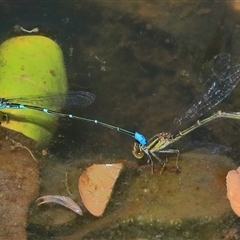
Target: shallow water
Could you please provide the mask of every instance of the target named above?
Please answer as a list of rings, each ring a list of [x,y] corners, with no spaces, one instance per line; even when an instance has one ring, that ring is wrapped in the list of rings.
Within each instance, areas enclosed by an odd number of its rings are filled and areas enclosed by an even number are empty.
[[[1,25],[4,41],[13,25],[19,24],[29,28],[36,26],[42,27],[46,35],[55,39],[63,49],[71,90],[88,90],[96,95],[95,103],[85,109],[80,109],[74,114],[96,119],[128,129],[143,132],[148,138],[159,132],[171,130],[174,118],[179,117],[204,90],[198,80],[202,64],[220,52],[230,52],[234,62],[240,62],[239,51],[239,19],[240,13],[235,2],[177,2],[173,1],[161,2],[91,2],[39,4],[17,3],[13,6],[3,2],[0,10],[2,21]],[[131,153],[133,139],[102,127],[83,122],[61,120],[62,124],[50,148],[51,154],[39,160],[42,180],[40,195],[49,194],[67,194],[65,182],[67,170],[69,185],[75,200],[81,204],[77,188],[77,179],[86,167],[94,163],[110,163],[124,160],[134,164],[131,168],[127,164],[118,181],[111,200],[102,218],[98,219],[85,212],[84,216],[80,217],[66,209],[53,205],[38,207],[33,203],[29,211],[29,225],[27,230],[29,239],[46,239],[52,238],[80,239],[79,234],[87,239],[204,239],[235,239],[240,235],[237,225],[239,221],[232,212],[225,194],[225,176],[228,170],[237,166],[239,157],[239,122],[230,120],[218,120],[192,133],[176,145],[183,154],[180,161],[181,173],[176,174],[174,170],[175,159],[169,160],[173,168],[159,176],[159,172],[152,175],[149,168],[139,168]],[[238,86],[225,101],[216,108],[228,111],[238,111]],[[220,208],[211,207],[214,201],[219,202],[203,187],[216,183],[217,192],[221,192],[220,197],[221,201]],[[224,146],[229,151],[212,155],[219,146]],[[219,168],[214,174],[204,168],[209,164],[213,162],[212,169]],[[193,205],[188,209],[185,191]],[[189,149],[194,149],[199,151],[193,157]],[[198,150],[202,144],[206,144],[207,154],[203,149]],[[196,178],[186,177],[196,172]],[[141,204],[132,205],[137,199]],[[135,190],[136,200],[131,198]],[[191,123],[184,123],[183,128]],[[179,198],[186,206],[179,203]],[[191,144],[199,141],[201,144]],[[206,204],[207,199],[212,203]]]

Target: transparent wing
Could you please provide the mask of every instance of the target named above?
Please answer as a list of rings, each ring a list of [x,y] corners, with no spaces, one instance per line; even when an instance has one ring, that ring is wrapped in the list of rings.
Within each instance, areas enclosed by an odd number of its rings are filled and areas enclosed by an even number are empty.
[[[95,95],[89,92],[83,91],[77,91],[75,92],[69,92],[65,94],[56,94],[41,96],[27,96],[19,98],[6,98],[5,100],[11,103],[26,104],[36,106],[50,107],[51,106],[60,106],[60,107],[64,106],[67,108],[72,108],[85,107],[90,105],[95,99]]]
[[[189,108],[184,115],[177,119],[176,118],[175,124],[179,125],[183,122],[191,119],[197,116],[198,117],[215,106],[228,96],[232,90],[236,87],[240,79],[240,64],[237,64],[232,67],[230,65],[230,55],[225,53],[221,53],[213,58],[211,61],[204,66],[203,71],[200,77],[200,81],[204,81],[207,86],[207,90],[200,99]]]

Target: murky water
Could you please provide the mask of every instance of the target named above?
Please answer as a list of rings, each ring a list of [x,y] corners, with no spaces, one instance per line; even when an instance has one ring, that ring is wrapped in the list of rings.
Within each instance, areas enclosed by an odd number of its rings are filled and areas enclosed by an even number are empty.
[[[131,130],[138,130],[149,138],[158,132],[172,130],[174,119],[180,116],[204,90],[198,79],[202,64],[220,52],[229,52],[232,56],[233,62],[240,62],[239,49],[239,35],[240,11],[237,2],[183,2],[169,1],[157,2],[142,1],[138,2],[82,2],[38,3],[33,5],[26,3],[2,4],[0,9],[2,36],[3,40],[7,38],[14,25],[19,24],[29,28],[37,26],[43,29],[44,34],[56,40],[63,50],[71,90],[84,90],[92,92],[96,95],[96,100],[92,105],[84,109],[78,109],[74,114],[99,120]],[[86,167],[94,163],[110,163],[126,160],[125,168],[121,174],[114,189],[114,193],[102,218],[95,218],[85,211],[81,217],[60,206],[52,205],[38,207],[33,203],[29,210],[28,239],[106,239],[240,239],[239,220],[232,212],[226,196],[225,179],[227,171],[239,165],[239,122],[231,120],[217,120],[206,127],[197,130],[178,143],[175,147],[182,153],[180,162],[181,174],[174,171],[175,157],[169,156],[169,164],[161,176],[158,170],[152,175],[149,167],[138,167],[131,153],[133,141],[130,137],[86,122],[60,120],[61,126],[50,148],[51,154],[38,160],[41,178],[40,195],[49,194],[67,195],[66,182],[66,171],[68,175],[67,181],[74,200],[82,206],[77,187],[78,178]],[[227,99],[216,108],[228,111],[239,111],[239,85]],[[185,127],[191,123],[186,123],[181,126]]]

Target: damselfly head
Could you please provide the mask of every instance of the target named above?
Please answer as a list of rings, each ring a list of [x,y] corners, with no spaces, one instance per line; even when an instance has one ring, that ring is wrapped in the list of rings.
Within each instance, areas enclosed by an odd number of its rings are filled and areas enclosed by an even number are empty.
[[[144,154],[144,152],[142,148],[141,144],[140,144],[136,142],[134,142],[134,145],[132,150],[132,154],[133,154],[135,158],[139,159],[143,158]]]

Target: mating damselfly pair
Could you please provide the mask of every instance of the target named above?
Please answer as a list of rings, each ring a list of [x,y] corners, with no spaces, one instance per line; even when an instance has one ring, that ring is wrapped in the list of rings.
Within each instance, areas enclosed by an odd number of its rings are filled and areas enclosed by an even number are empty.
[[[137,132],[131,131],[96,120],[77,116],[70,114],[55,111],[47,108],[40,107],[36,104],[45,100],[52,101],[53,106],[64,98],[68,107],[81,107],[90,105],[95,99],[94,94],[83,91],[79,91],[55,96],[55,95],[45,97],[25,98],[0,98],[0,109],[25,109],[30,109],[43,112],[43,113],[57,115],[57,116],[91,122],[133,137],[136,141],[134,145],[132,153],[137,158],[142,158],[146,154],[151,162],[153,157],[162,163],[161,159],[157,155],[157,153],[175,153],[179,156],[179,150],[166,148],[170,145],[197,128],[206,124],[217,118],[223,118],[240,119],[240,112],[225,112],[219,111],[208,117],[202,120],[199,120],[194,124],[184,130],[174,133],[165,132],[156,134],[148,140],[141,134]],[[184,121],[199,117],[225,99],[236,86],[240,79],[240,64],[231,65],[231,58],[229,54],[225,53],[221,53],[216,56],[203,67],[203,73],[201,77],[209,86],[207,90],[200,99],[188,109],[185,114],[175,121],[179,125]],[[7,117],[10,122],[12,120]]]

